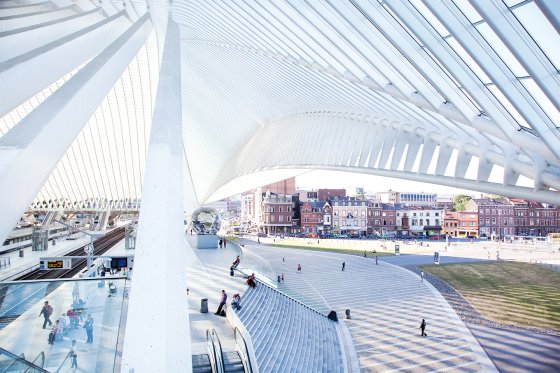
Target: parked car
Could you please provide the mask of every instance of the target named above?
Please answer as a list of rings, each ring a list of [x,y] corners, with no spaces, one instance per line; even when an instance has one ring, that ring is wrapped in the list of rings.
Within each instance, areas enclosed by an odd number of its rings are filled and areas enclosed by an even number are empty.
[[[348,235],[346,234],[342,234],[338,235],[338,238],[348,238]]]

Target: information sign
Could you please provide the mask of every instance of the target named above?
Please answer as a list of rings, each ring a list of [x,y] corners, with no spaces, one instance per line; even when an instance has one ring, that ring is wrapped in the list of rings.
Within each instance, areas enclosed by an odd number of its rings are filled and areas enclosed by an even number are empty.
[[[40,258],[39,269],[42,270],[66,269],[71,269],[72,267],[72,259],[68,258],[63,258],[59,257],[59,258],[54,257],[52,258]]]
[[[400,245],[396,244],[395,247],[395,255],[400,255]]]

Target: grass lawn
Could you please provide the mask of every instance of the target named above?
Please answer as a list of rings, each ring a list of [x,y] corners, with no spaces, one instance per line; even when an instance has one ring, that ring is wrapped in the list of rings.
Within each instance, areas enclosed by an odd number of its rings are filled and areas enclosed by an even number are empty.
[[[560,330],[560,272],[554,271],[535,264],[512,262],[487,262],[480,263],[420,266],[423,270],[431,273],[446,281],[459,292],[482,314],[488,319],[506,323]]]
[[[319,251],[332,252],[337,253],[354,255],[364,257],[364,250],[350,249],[334,248],[330,247],[314,246],[294,245],[276,244],[272,244],[272,246],[287,248],[293,248],[306,250]],[[366,250],[368,257],[374,257],[375,255],[380,256],[384,256],[395,255],[391,252],[386,252],[378,251],[374,254],[371,250]]]

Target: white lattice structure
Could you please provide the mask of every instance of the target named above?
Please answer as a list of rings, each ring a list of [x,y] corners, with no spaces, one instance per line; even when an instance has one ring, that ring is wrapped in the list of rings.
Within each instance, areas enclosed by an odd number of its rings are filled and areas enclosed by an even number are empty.
[[[560,35],[560,1],[554,0],[370,0],[202,1],[176,0],[171,6],[167,1],[1,0],[0,5],[0,207],[0,242],[30,205],[35,209],[79,209],[88,204],[116,209],[144,208],[146,186],[155,186],[162,177],[181,178],[189,208],[310,169],[342,170],[422,181],[560,204]],[[163,88],[165,97],[179,99],[181,108],[170,109],[172,118],[182,125],[181,166],[173,170],[154,161],[152,179],[147,178],[146,157],[157,96]],[[177,127],[166,122],[152,137],[156,144]],[[166,72],[161,68],[165,49],[173,57]],[[179,26],[176,37],[168,38],[168,22]],[[176,155],[175,144],[169,147],[170,154]],[[175,86],[163,79],[180,81]],[[172,202],[182,204],[179,195]]]

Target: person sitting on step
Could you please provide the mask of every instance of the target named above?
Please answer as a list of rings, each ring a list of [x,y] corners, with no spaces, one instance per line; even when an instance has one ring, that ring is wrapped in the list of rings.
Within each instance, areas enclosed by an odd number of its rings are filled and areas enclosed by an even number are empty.
[[[255,274],[253,272],[247,279],[247,284],[252,287],[255,288],[256,286]]]
[[[238,293],[234,294],[231,303],[232,308],[233,308],[237,310],[241,309],[240,303],[241,299],[239,294]]]

